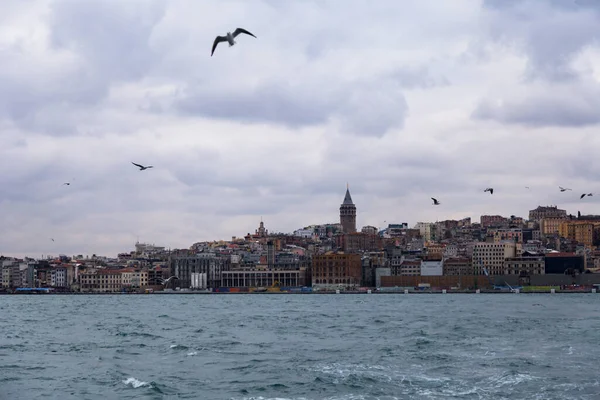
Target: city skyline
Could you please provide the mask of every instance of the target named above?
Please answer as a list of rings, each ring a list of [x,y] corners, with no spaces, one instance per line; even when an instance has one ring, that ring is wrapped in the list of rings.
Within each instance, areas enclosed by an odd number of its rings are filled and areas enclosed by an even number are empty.
[[[415,3],[406,1],[282,4],[266,1],[244,2],[142,1],[134,5],[125,3],[7,0],[0,36],[6,62],[0,68],[0,143],[0,253],[16,256],[65,253],[116,254],[138,239],[179,248],[201,240],[226,239],[254,231],[261,215],[270,230],[288,232],[307,225],[336,221],[347,181],[357,208],[357,226],[382,226],[384,220],[410,223],[489,215],[524,215],[532,207],[555,204],[571,213],[597,214],[596,197],[578,198],[580,193],[595,192],[599,183],[593,151],[600,141],[595,133],[600,85],[600,53],[596,44],[598,4],[592,3],[465,1],[442,4],[436,0]],[[240,24],[258,37],[209,57],[213,38]],[[130,162],[155,166],[140,173]],[[431,207],[430,196],[440,200],[441,206]],[[573,188],[573,192],[559,193],[558,186]],[[494,186],[494,195],[482,191]],[[568,40],[559,40],[568,31]]]
[[[403,220],[393,221],[383,221],[382,225],[358,224],[357,219],[360,214],[351,196],[348,184],[346,192],[339,208],[339,213],[338,220],[323,221],[316,223],[306,224],[297,227],[291,231],[271,230],[269,234],[276,235],[294,235],[296,231],[310,227],[336,224],[340,226],[340,232],[349,233],[361,232],[362,228],[368,228],[375,227],[380,231],[393,225],[403,224],[407,224],[409,228],[414,228],[419,229],[419,224],[429,224],[433,225],[439,222],[452,221],[458,221],[466,219],[472,220],[473,224],[480,224],[480,219],[485,216],[494,220],[498,217],[509,219],[516,217],[524,221],[528,221],[528,217],[525,213],[523,216],[512,214],[509,217],[503,214],[482,214],[479,219],[474,219],[470,216],[465,216],[454,218],[449,218],[439,219],[435,221],[419,221],[412,224]],[[213,238],[205,240],[192,240],[186,244],[179,246],[172,246],[168,243],[161,243],[160,246],[171,249],[187,249],[195,242],[215,242],[228,241],[233,238],[240,239],[247,235],[252,235],[256,234],[267,237],[270,229],[266,227],[261,215],[257,230],[250,229],[247,233],[233,235],[227,238]],[[104,257],[113,257],[118,253],[126,252],[126,248],[122,248],[114,254],[105,254],[95,251],[87,252],[83,251],[63,252],[43,254],[41,258],[56,257],[61,254],[66,255],[71,255],[80,254],[87,258],[92,254],[97,254]],[[38,257],[34,252],[20,254],[7,252],[4,253],[0,252],[0,256],[24,258],[25,257]],[[539,205],[538,208],[553,207],[564,213],[568,216],[574,214],[566,210],[562,209],[556,205]],[[135,243],[140,244],[148,243],[157,244],[151,240],[145,242],[138,237]],[[348,206],[352,211],[348,214]],[[49,239],[55,243],[54,237]],[[349,220],[348,215],[352,215]],[[531,213],[531,210],[526,213]]]

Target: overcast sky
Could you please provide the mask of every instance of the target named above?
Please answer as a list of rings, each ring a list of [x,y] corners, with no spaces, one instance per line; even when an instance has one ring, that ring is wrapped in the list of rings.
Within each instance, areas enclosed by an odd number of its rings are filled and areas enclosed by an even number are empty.
[[[136,240],[182,249],[200,240],[225,239],[255,231],[262,217],[268,230],[287,233],[307,225],[339,221],[339,210],[348,182],[357,210],[357,226],[467,218],[478,220],[481,213],[525,216],[535,206],[555,204],[572,213],[599,213],[600,169],[598,125],[600,121],[600,3],[596,0],[420,0],[312,0],[289,2],[274,0],[3,0],[0,21],[0,249],[2,255],[91,254],[115,255],[132,249]],[[258,37],[239,35],[235,47],[221,43],[211,58],[210,51],[215,36],[243,27]],[[131,161],[155,167],[140,173]],[[559,193],[558,185],[573,188],[572,192]],[[442,205],[433,208],[430,197],[437,197]],[[597,195],[578,200],[583,191]],[[492,196],[482,190],[489,186],[495,189]]]

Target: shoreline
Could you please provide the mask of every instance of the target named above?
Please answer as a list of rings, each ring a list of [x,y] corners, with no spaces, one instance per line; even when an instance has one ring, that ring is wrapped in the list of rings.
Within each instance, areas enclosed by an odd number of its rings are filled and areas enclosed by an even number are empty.
[[[332,291],[304,292],[207,292],[193,291],[165,292],[159,291],[151,293],[146,293],[132,292],[128,293],[118,292],[110,292],[106,293],[98,292],[88,292],[84,293],[78,292],[35,293],[0,293],[0,295],[37,296],[76,295],[74,296],[97,295],[337,295],[402,295],[408,295],[415,294],[419,295],[432,294],[448,295],[453,294],[522,294],[526,295],[531,294],[597,294],[592,290],[578,290],[574,291],[562,290],[556,290],[555,292],[547,291],[522,291],[518,292],[485,290],[481,290],[479,293],[472,291],[448,291],[445,293],[442,291],[410,291],[406,293],[399,291],[374,291],[370,293],[361,291],[340,291],[339,293]]]

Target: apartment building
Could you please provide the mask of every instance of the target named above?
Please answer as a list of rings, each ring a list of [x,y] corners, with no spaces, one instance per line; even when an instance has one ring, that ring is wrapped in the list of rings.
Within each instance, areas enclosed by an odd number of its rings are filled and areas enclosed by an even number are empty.
[[[545,256],[524,256],[522,257],[515,257],[506,259],[504,263],[504,275],[516,275],[525,276],[545,274]]]
[[[515,257],[517,248],[516,244],[513,242],[505,242],[503,243],[476,243],[473,248],[473,253],[472,260],[475,274],[480,275],[485,273],[483,269],[485,267],[489,275],[504,275],[504,263],[506,259]]]
[[[341,252],[327,252],[327,253],[313,257],[312,264],[312,277],[313,285],[361,285],[362,269],[361,256],[358,254],[348,254]]]

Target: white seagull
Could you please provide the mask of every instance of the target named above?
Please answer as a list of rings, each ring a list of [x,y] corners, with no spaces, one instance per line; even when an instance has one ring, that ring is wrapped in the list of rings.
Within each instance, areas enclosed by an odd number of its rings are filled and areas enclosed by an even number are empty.
[[[211,55],[212,56],[217,46],[220,42],[228,42],[230,47],[236,44],[234,38],[236,38],[239,34],[243,33],[252,36],[256,38],[256,36],[248,31],[242,28],[237,28],[233,33],[229,32],[228,31],[226,36],[217,36],[213,44]]]

